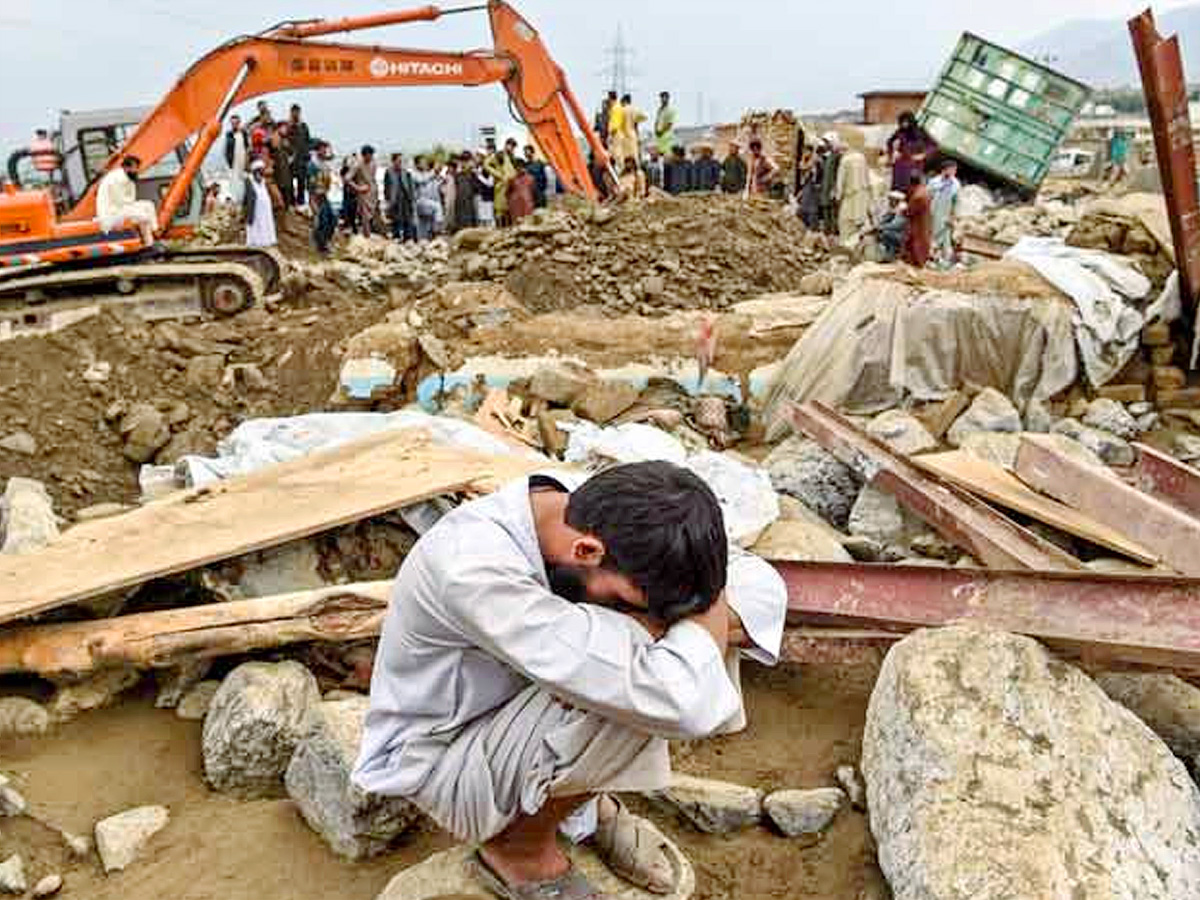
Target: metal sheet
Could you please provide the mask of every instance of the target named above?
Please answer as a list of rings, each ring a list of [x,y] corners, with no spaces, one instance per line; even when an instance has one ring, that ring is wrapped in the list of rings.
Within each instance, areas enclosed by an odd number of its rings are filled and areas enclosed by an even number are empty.
[[[922,567],[808,563],[777,563],[789,591],[789,619],[792,624],[909,632],[920,628],[969,623],[1037,637],[1062,653],[1101,663],[1156,667],[1200,675],[1200,580],[1149,576],[1107,576],[1088,573],[1005,572]]]

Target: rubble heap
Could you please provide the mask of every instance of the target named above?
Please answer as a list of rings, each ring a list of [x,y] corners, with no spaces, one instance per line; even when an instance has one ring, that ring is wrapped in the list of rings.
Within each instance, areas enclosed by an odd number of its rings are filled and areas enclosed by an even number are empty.
[[[747,204],[740,200],[716,196],[676,198],[662,196],[648,202],[616,208],[585,206],[556,210],[541,210],[521,224],[508,230],[467,229],[454,237],[459,280],[500,280],[532,312],[541,313],[588,304],[603,307],[607,312],[652,314],[671,309],[721,309],[769,291],[803,290],[800,283],[826,260],[817,236],[807,231],[799,220],[775,203]]]

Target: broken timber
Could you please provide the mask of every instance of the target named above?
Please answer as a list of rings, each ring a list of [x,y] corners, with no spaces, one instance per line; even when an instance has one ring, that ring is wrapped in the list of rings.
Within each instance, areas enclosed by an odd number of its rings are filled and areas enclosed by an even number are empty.
[[[180,492],[129,513],[76,526],[47,547],[26,555],[0,556],[0,624],[283,543],[385,513],[447,493],[484,490],[533,470],[538,462],[518,457],[492,457],[432,444],[427,434],[418,430],[395,430],[377,434],[207,487]]]
[[[1054,443],[1037,435],[1027,435],[1022,438],[1017,458],[1016,473],[1025,483],[1117,530],[1149,549],[1159,553],[1166,564],[1187,575],[1200,576],[1200,521],[1159,499],[1121,481],[1109,469],[1103,469],[1065,453]]]
[[[1200,580],[1155,576],[1115,576],[1069,572],[1004,572],[922,567],[813,563],[783,563],[777,565],[789,592],[789,622],[795,625],[873,629],[871,642],[883,642],[889,631],[907,633],[920,628],[970,624],[1036,637],[1059,653],[1091,662],[1166,669],[1200,676]]]
[[[981,501],[894,453],[884,444],[861,431],[823,404],[814,401],[792,408],[791,417],[796,428],[807,434],[872,485],[893,495],[900,503],[935,529],[942,537],[972,554],[986,566],[999,569],[1082,570],[1078,560],[1008,519]]]
[[[1200,472],[1163,453],[1143,444],[1134,444],[1138,456],[1132,471],[1133,482],[1137,488],[1166,501],[1193,516],[1200,517]]]
[[[1125,537],[1119,532],[1057,501],[1032,490],[1008,471],[992,462],[960,450],[943,453],[922,455],[914,460],[919,466],[956,484],[965,490],[1061,530],[1150,566],[1159,563],[1159,556]]]
[[[13,628],[0,632],[0,673],[25,672],[44,676],[79,675],[108,667],[163,668],[188,659],[212,658],[309,641],[350,641],[379,635],[391,588],[389,581],[331,587],[279,596],[159,611],[92,621]]]

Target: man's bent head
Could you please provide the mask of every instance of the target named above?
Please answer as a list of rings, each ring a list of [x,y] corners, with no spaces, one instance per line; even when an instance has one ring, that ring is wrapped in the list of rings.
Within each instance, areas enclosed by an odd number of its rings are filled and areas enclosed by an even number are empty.
[[[651,617],[668,625],[709,609],[725,588],[728,549],[722,514],[717,498],[703,480],[690,471],[663,461],[617,466],[591,478],[568,498],[564,524],[581,536],[572,543],[571,559],[568,566],[579,572],[589,600],[613,600],[647,609]]]

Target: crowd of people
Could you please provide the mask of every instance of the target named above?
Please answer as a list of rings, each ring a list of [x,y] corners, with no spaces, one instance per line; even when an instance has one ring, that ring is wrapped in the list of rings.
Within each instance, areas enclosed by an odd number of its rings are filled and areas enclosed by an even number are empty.
[[[314,139],[298,104],[291,107],[288,120],[275,122],[266,101],[259,101],[255,118],[244,124],[238,115],[231,116],[223,153],[231,172],[230,198],[241,207],[246,225],[246,243],[251,246],[271,246],[277,242],[276,217],[290,207],[311,216],[313,244],[320,253],[327,253],[340,224],[348,233],[389,236],[399,241],[422,241],[474,226],[507,226],[544,207],[559,189],[556,175],[531,144],[518,153],[518,142],[510,138],[500,149],[491,140],[479,152],[414,156],[411,166],[403,154],[394,152],[384,163],[373,146],[365,145],[338,163],[328,140]],[[336,181],[341,185],[341,204],[335,208],[332,198]],[[216,191],[205,202],[220,202]]]
[[[558,177],[531,144],[522,147],[511,137],[501,148],[491,141],[480,151],[406,157],[393,152],[385,162],[369,144],[337,163],[330,143],[313,137],[298,105],[292,105],[287,120],[275,122],[267,103],[260,100],[255,117],[246,124],[232,115],[223,153],[232,173],[231,198],[242,207],[250,246],[269,246],[277,242],[276,215],[292,207],[311,215],[313,243],[319,252],[327,253],[339,225],[349,233],[389,236],[397,241],[423,241],[471,227],[505,227],[547,205],[559,189]],[[864,151],[848,145],[835,130],[808,143],[801,132],[798,157],[786,198],[807,227],[849,245],[873,241],[878,259],[947,266],[954,263],[953,221],[961,188],[954,160],[944,159],[927,182],[938,149],[911,113],[903,113],[885,148],[892,183],[883,197]],[[676,136],[677,115],[668,92],[661,93],[653,121],[633,104],[631,95],[607,94],[595,116],[595,130],[610,158],[612,170],[591,155],[591,175],[598,192],[608,199],[635,200],[658,190],[671,194],[720,193],[746,197],[786,195],[784,172],[755,133],[744,142],[731,141],[722,160],[711,141],[685,147]],[[330,195],[337,180],[342,186],[340,208],[335,209]]]

